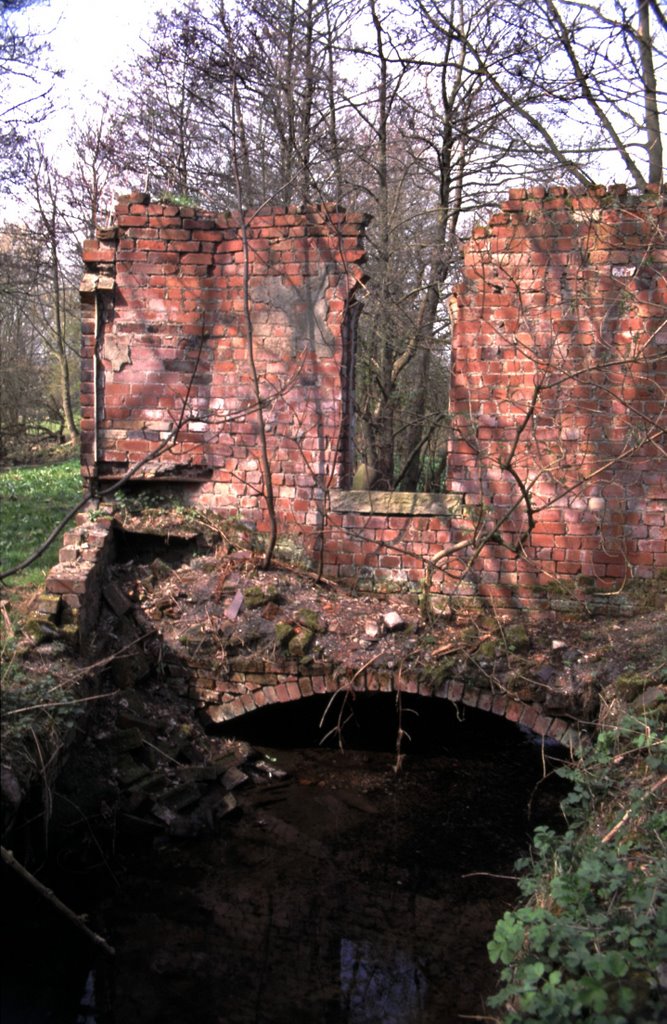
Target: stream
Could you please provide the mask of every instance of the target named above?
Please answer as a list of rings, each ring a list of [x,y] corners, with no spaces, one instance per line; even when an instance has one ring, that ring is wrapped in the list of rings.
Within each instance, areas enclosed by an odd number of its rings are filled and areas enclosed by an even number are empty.
[[[542,823],[558,826],[563,783],[548,772],[550,751],[511,724],[480,712],[467,711],[463,720],[447,702],[415,699],[401,708],[400,725],[409,735],[397,772],[395,698],[376,695],[356,700],[345,735],[345,747],[317,746],[323,707],[317,698],[256,713],[227,728],[228,734],[252,743],[257,755],[247,783],[235,792],[239,806],[215,833],[184,841],[165,836],[124,847],[112,869],[119,883],[98,894],[93,922],[118,950],[114,960],[83,960],[80,942],[75,942],[79,970],[77,1006],[45,1011],[29,1004],[7,1016],[5,1024],[185,1024],[444,1024],[484,1013],[484,998],[494,991],[497,976],[485,950],[496,921],[518,898],[513,862],[526,851],[532,829]],[[45,984],[35,980],[40,958],[32,957],[33,1005]],[[58,975],[57,962],[67,952],[56,941],[47,960]]]

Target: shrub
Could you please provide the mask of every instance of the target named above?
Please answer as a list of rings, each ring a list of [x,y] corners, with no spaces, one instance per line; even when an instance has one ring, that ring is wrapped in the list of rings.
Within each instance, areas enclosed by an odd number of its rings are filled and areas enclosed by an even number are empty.
[[[626,719],[618,729],[600,734],[595,746],[576,767],[560,770],[574,785],[563,806],[569,826],[562,836],[543,826],[535,831],[533,855],[516,866],[525,873],[519,885],[528,903],[506,914],[498,923],[488,949],[492,962],[503,964],[500,991],[488,1004],[501,1010],[503,1024],[569,1024],[574,1018],[604,1024],[645,1024],[661,1020],[667,961],[666,843],[667,815],[661,800],[667,766],[667,746],[654,720]]]

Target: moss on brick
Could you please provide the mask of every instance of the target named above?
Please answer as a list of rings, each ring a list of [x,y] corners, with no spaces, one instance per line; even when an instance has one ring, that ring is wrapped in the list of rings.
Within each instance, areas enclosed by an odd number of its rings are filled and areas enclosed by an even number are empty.
[[[244,600],[246,608],[250,610],[265,606],[270,603],[279,604],[283,601],[283,596],[280,590],[276,587],[270,587],[263,589],[258,586],[251,586],[245,589]]]
[[[520,623],[516,623],[511,625],[505,629],[505,638],[507,645],[510,650],[518,652],[528,650],[531,646],[531,639],[529,634],[524,625]]]
[[[326,632],[327,628],[327,624],[318,611],[305,607],[297,610],[295,617],[297,622],[302,626],[316,634]]]
[[[282,621],[275,624],[275,638],[279,646],[283,647],[287,647],[289,643],[295,635],[295,628],[291,623]]]
[[[306,655],[315,637],[315,633],[308,629],[303,629],[298,633],[289,641],[288,648],[289,653],[292,657],[301,658]]]

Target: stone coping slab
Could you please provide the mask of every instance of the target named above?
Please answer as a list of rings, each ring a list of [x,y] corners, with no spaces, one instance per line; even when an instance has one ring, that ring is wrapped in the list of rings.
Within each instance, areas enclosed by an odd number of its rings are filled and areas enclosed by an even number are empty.
[[[462,504],[458,496],[450,494],[385,491],[343,490],[330,492],[330,506],[332,511],[340,513],[348,512],[373,515],[440,516],[453,516],[461,514]]]

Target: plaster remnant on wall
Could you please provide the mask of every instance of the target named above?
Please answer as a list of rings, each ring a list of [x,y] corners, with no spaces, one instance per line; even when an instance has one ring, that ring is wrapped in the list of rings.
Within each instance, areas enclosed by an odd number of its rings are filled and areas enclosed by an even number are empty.
[[[334,336],[328,325],[328,304],[325,296],[330,274],[337,269],[327,264],[318,275],[305,277],[303,284],[287,283],[284,277],[269,277],[250,283],[250,304],[261,303],[282,314],[284,318],[283,324],[290,334],[291,355],[295,357],[303,351],[312,351],[319,355],[332,356],[334,348]]]
[[[130,343],[118,337],[106,336],[102,352],[102,359],[109,362],[111,370],[116,373],[121,371],[124,367],[132,363]]]
[[[115,286],[115,281],[113,277],[108,275],[92,273],[87,273],[83,275],[79,288],[80,294],[91,294],[97,291],[101,291],[112,292]]]
[[[96,291],[98,282],[98,275],[91,273],[85,273],[80,283],[79,290],[81,294],[91,294]]]

